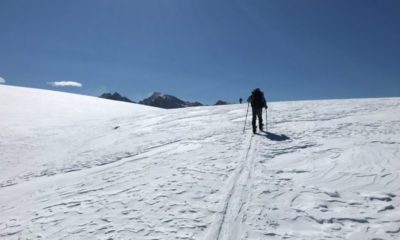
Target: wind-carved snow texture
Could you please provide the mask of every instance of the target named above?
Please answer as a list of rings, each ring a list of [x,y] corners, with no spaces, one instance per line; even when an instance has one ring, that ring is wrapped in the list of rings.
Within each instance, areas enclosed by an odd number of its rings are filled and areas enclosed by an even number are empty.
[[[249,120],[246,134],[242,133],[247,104],[166,110],[75,95],[39,90],[0,86],[0,165],[0,239],[400,239],[400,195],[399,162],[400,102],[399,98],[269,103],[268,133],[252,134]]]

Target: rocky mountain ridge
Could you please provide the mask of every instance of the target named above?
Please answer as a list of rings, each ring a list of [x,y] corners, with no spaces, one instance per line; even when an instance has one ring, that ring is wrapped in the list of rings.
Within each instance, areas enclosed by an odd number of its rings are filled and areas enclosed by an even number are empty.
[[[146,105],[160,108],[169,109],[180,108],[200,106],[206,106],[198,101],[192,102],[183,100],[176,97],[172,95],[166,94],[159,92],[154,92],[152,95],[138,102],[138,104]],[[112,100],[128,102],[135,103],[135,102],[126,97],[122,96],[119,93],[116,92],[112,93],[105,93],[100,96],[100,98],[108,99]],[[213,105],[225,105],[230,103],[220,100],[219,100]]]
[[[112,93],[104,93],[100,96],[98,97],[111,100],[122,101],[126,102],[135,103],[135,102],[126,97],[120,95],[119,93],[116,92]]]

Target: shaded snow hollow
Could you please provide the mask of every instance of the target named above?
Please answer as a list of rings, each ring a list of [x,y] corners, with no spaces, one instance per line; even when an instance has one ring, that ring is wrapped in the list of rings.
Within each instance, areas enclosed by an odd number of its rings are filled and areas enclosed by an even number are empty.
[[[399,239],[400,235],[400,160],[400,98],[269,103],[268,134],[252,135],[248,120],[246,134],[242,133],[247,105],[234,105],[165,110],[134,104],[110,101],[96,98],[50,91],[4,86],[0,86],[0,239],[325,239]]]

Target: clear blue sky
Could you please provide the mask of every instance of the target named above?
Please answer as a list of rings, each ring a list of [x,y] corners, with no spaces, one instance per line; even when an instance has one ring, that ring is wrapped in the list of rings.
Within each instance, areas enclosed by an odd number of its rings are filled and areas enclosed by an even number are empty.
[[[247,97],[251,89],[259,87],[264,90],[269,100],[288,100],[400,96],[400,1],[396,0],[241,0],[139,0],[0,0],[0,78],[5,79],[5,84],[58,90],[97,96],[106,91],[116,91],[136,101],[156,90],[188,100],[197,100],[210,105],[218,99],[235,102],[240,97]],[[82,83],[82,87],[54,87],[48,82],[71,81]]]

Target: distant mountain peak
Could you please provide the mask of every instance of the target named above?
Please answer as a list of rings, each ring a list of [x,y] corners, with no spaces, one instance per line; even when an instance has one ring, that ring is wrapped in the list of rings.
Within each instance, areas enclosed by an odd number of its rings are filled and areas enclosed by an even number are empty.
[[[153,92],[153,94],[149,97],[139,102],[141,104],[167,109],[180,108],[196,106],[202,106],[204,105],[198,102],[190,102],[182,100],[174,96],[166,94],[159,92]]]
[[[115,92],[113,93],[104,93],[100,96],[98,97],[111,100],[113,100],[126,102],[135,103],[132,101],[128,98],[120,95],[119,93]]]
[[[149,97],[152,98],[161,98],[163,99],[172,98],[170,97],[174,98],[173,96],[164,94],[160,92],[153,92],[153,94]]]
[[[153,92],[152,96],[155,97],[164,97],[165,95],[163,93],[159,92]]]
[[[225,101],[221,100],[219,100],[213,105],[228,105],[229,103]]]

